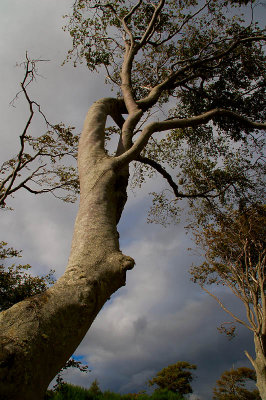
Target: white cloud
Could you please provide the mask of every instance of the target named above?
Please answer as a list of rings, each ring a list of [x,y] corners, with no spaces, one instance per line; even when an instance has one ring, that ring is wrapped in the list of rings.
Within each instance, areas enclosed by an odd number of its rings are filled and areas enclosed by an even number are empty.
[[[203,400],[203,398],[202,397],[197,395],[198,394],[190,394],[189,396],[189,400]]]

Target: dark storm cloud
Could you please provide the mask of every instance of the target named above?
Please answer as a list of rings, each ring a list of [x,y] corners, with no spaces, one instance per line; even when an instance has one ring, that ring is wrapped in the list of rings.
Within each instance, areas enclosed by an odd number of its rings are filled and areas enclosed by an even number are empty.
[[[130,392],[147,389],[147,381],[158,371],[169,364],[184,360],[198,365],[197,378],[193,385],[195,392],[203,399],[211,399],[211,390],[222,371],[231,367],[247,364],[242,350],[249,347],[252,338],[242,331],[240,337],[231,342],[217,332],[216,327],[229,318],[214,301],[189,280],[188,269],[193,259],[187,255],[188,240],[181,225],[167,230],[160,228],[155,235],[153,227],[140,224],[133,229],[144,230],[142,240],[133,242],[124,250],[126,254],[135,255],[136,263],[135,269],[128,274],[127,286],[119,291],[104,308],[97,318],[78,350],[78,354],[84,354],[92,371],[89,377],[76,375],[76,382],[88,387],[95,377],[100,381],[101,387],[124,392]],[[226,293],[229,304],[235,299]]]

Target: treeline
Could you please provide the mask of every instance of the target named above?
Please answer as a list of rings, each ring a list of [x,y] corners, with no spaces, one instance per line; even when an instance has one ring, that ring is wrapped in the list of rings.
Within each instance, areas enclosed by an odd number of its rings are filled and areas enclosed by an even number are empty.
[[[193,378],[190,369],[196,369],[196,365],[190,364],[186,362],[179,362],[163,369],[157,373],[155,377],[148,382],[149,386],[157,385],[153,394],[148,394],[144,391],[137,393],[121,394],[108,391],[102,392],[97,379],[92,382],[89,388],[85,388],[73,385],[65,382],[60,373],[52,390],[48,390],[44,400],[185,400],[185,395],[193,392],[192,388],[190,384]],[[223,373],[217,381],[216,385],[213,389],[213,400],[261,400],[258,390],[254,386],[256,379],[256,375],[255,371],[246,367],[242,367],[235,369],[231,369]]]
[[[120,394],[109,391],[101,392],[100,389],[97,393],[92,389],[87,389],[77,386],[70,384],[64,384],[60,389],[55,391],[49,390],[45,396],[45,400],[186,400],[183,396],[177,393],[174,393],[165,389],[160,390],[156,390],[153,394],[149,395],[145,393],[131,394]]]

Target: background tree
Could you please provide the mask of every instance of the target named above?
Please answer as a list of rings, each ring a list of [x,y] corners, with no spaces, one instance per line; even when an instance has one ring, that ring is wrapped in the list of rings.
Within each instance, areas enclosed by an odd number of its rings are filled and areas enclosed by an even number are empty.
[[[13,264],[5,269],[4,261],[8,258],[21,257],[21,251],[18,251],[13,248],[7,247],[7,243],[2,241],[0,244],[0,259],[2,263],[0,266],[0,311],[6,310],[15,304],[29,297],[43,292],[55,281],[53,277],[53,272],[52,269],[48,275],[41,277],[35,277],[25,272],[31,268],[30,264],[24,265],[17,265]]]
[[[263,399],[266,381],[266,300],[265,296],[266,282],[266,211],[265,206],[254,205],[251,207],[232,210],[226,214],[222,213],[218,214],[213,222],[200,229],[194,231],[196,243],[204,252],[205,261],[202,265],[192,267],[191,272],[193,281],[198,283],[204,291],[211,295],[228,314],[238,323],[249,329],[254,336],[256,359],[252,358],[247,351],[245,353],[255,369],[257,377],[257,384]],[[217,296],[205,287],[214,284],[228,287],[236,297],[240,299],[245,308],[247,320],[244,320],[231,311]],[[226,332],[230,335],[234,332],[234,328]]]
[[[30,59],[26,52],[26,60],[18,66],[23,66],[25,73],[21,85],[21,90],[10,103],[14,106],[20,95],[23,94],[29,108],[29,115],[23,130],[19,137],[20,141],[20,147],[17,155],[6,161],[0,167],[0,208],[4,209],[8,208],[7,203],[7,199],[13,196],[19,190],[24,189],[33,194],[50,193],[64,201],[69,202],[75,202],[79,189],[79,185],[76,169],[70,161],[77,156],[77,146],[79,136],[73,133],[73,127],[66,127],[63,123],[55,124],[49,123],[42,110],[40,104],[30,98],[29,87],[38,75],[38,64],[46,60],[39,59],[35,60]],[[36,114],[41,115],[47,128],[46,132],[39,136],[30,135],[30,128]]]
[[[64,393],[65,388],[67,385],[62,376],[62,374],[66,369],[71,368],[77,368],[79,371],[88,373],[88,365],[85,365],[71,357],[61,369],[57,375],[56,378],[56,382],[52,390],[47,391],[48,395],[52,393],[59,392]]]
[[[261,166],[261,147],[259,130],[265,129],[263,104],[264,70],[265,66],[262,42],[265,38],[264,33],[253,20],[242,20],[228,2],[210,0],[198,3],[194,1],[158,0],[152,5],[144,0],[133,3],[116,0],[108,3],[91,0],[74,1],[73,13],[69,18],[68,28],[73,39],[73,48],[69,53],[76,63],[85,59],[89,70],[105,71],[106,79],[119,89],[117,97],[97,100],[89,109],[79,143],[78,160],[80,187],[80,204],[74,230],[71,252],[66,272],[54,285],[45,292],[24,301],[1,313],[1,391],[7,399],[14,397],[19,389],[21,400],[42,398],[48,384],[78,346],[103,305],[115,291],[125,284],[126,271],[133,268],[134,260],[120,251],[117,226],[127,199],[126,193],[131,163],[141,163],[135,174],[142,183],[146,173],[153,175],[153,170],[162,175],[171,190],[168,198],[165,193],[154,194],[153,212],[163,206],[166,214],[178,215],[178,201],[184,199],[201,199],[225,202],[249,189],[249,198],[257,188],[250,184],[254,171]],[[115,152],[109,153],[105,141],[111,135],[115,143]],[[113,119],[115,126],[110,126],[105,130],[108,115]],[[255,148],[254,155],[249,158],[252,142]]]
[[[95,379],[92,383],[89,389],[91,393],[95,395],[95,396],[99,396],[98,395],[102,394],[102,391],[100,390],[99,383],[97,379]]]
[[[216,386],[213,390],[213,399],[216,400],[260,400],[259,392],[256,389],[252,390],[248,390],[245,386],[251,381],[256,383],[256,374],[254,370],[245,367],[241,367],[233,370],[233,368],[228,371],[226,371],[221,375],[220,379],[216,381]]]
[[[149,381],[149,386],[157,385],[161,389],[166,389],[175,393],[179,393],[181,395],[192,393],[192,389],[190,384],[193,380],[193,376],[190,370],[194,370],[197,368],[196,365],[185,362],[180,361],[175,364],[170,365],[158,372],[154,378]]]

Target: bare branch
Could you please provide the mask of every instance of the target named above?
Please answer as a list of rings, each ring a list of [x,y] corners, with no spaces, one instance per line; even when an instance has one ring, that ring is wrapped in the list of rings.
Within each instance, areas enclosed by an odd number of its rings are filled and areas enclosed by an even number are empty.
[[[217,301],[221,308],[233,318],[234,318],[235,321],[241,324],[247,328],[251,331],[254,332],[254,329],[245,322],[239,318],[226,307],[224,305],[219,298],[205,288],[206,287],[201,286],[201,288],[213,298]]]
[[[5,201],[7,197],[20,189],[35,176],[39,175],[39,171],[45,168],[46,164],[41,164],[37,167],[34,165],[33,172],[29,170],[35,161],[42,163],[42,158],[45,157],[49,159],[51,163],[51,169],[45,171],[46,175],[50,174],[54,170],[53,174],[57,175],[53,167],[55,158],[60,160],[66,156],[70,156],[75,157],[76,150],[77,136],[73,136],[71,132],[72,128],[65,128],[63,124],[52,125],[47,119],[40,106],[37,102],[31,99],[28,92],[28,86],[36,79],[36,75],[39,75],[37,69],[37,62],[46,60],[31,60],[26,52],[26,61],[21,64],[25,69],[24,77],[21,86],[21,91],[17,93],[12,102],[12,106],[22,92],[29,106],[29,115],[24,128],[20,137],[20,148],[18,154],[12,159],[5,162],[1,168],[1,174],[7,174],[0,182],[0,203],[1,207],[5,207]],[[40,113],[46,124],[49,130],[43,135],[36,138],[32,137],[28,134],[36,110]],[[29,152],[35,151],[32,155],[25,151],[26,145],[30,147]],[[71,188],[67,184],[63,186],[68,186],[68,190]],[[68,173],[73,173],[68,168]],[[55,138],[51,137],[55,134]],[[55,186],[50,189],[55,189]]]
[[[177,199],[178,198],[201,198],[212,197],[216,197],[220,194],[212,195],[211,196],[211,192],[215,190],[215,188],[211,188],[203,192],[199,193],[189,194],[191,193],[185,193],[179,192],[178,185],[174,182],[172,177],[159,163],[154,160],[150,159],[147,157],[139,156],[137,160],[135,160],[148,165],[149,165],[155,169],[157,171],[165,178],[172,189]]]
[[[249,360],[253,366],[255,370],[256,365],[254,360],[251,356],[248,351],[244,350],[246,351],[244,351],[246,356]]]

